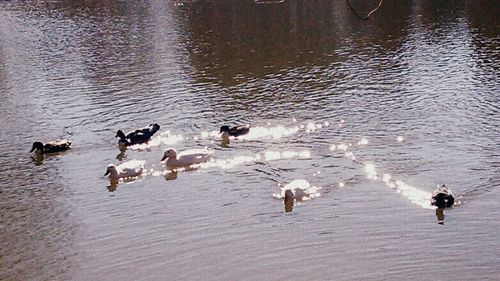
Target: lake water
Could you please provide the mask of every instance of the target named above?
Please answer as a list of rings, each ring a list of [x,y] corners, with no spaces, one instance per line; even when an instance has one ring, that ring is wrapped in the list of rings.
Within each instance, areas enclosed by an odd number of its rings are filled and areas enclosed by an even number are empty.
[[[266,4],[249,1],[12,1],[0,1],[0,255],[0,280],[8,280],[496,280],[500,277],[500,111],[499,70],[500,66],[499,1],[385,1],[367,22],[356,18],[344,1],[287,1]],[[179,172],[176,179],[165,177],[160,160],[165,149],[172,146],[179,151],[206,146],[215,150],[213,162],[197,170]],[[320,189],[320,196],[295,206],[292,212],[285,213],[282,200],[275,198],[282,185],[301,178]],[[146,160],[147,172],[137,180],[112,186],[103,175],[108,164],[121,160]],[[162,126],[149,145],[130,149],[120,156],[115,135],[118,129],[129,131],[155,122]],[[45,142],[62,136],[73,140],[72,150],[34,162],[28,152],[34,140]],[[458,198],[459,205],[445,211],[444,224],[439,224],[435,211],[427,203],[437,184],[446,184]],[[222,125],[252,124],[251,135],[223,147],[214,132]],[[360,14],[367,14],[379,1],[350,1]]]

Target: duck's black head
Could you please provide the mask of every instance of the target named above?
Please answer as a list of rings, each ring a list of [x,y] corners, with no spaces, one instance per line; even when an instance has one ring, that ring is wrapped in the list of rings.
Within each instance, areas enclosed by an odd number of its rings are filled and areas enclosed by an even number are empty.
[[[122,130],[118,130],[116,135],[115,138],[118,137],[121,139],[126,139],[126,137]]]
[[[226,126],[221,126],[220,131],[220,133],[227,132],[230,130],[230,127],[225,125]]]
[[[30,151],[31,152],[35,151],[36,149],[40,149],[42,152],[44,147],[42,142],[34,142],[32,147]]]
[[[150,131],[153,133],[157,132],[160,128],[160,125],[155,123],[156,124],[151,124],[150,127],[151,127]]]

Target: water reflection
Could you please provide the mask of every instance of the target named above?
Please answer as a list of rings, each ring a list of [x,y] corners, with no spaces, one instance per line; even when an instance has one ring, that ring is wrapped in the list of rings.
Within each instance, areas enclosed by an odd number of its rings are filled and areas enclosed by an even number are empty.
[[[168,130],[163,132],[162,132],[156,136],[154,136],[146,143],[142,144],[138,144],[130,146],[128,147],[132,150],[146,150],[154,147],[163,146],[169,146],[177,143],[184,140],[185,138],[183,135],[179,134],[173,134]]]
[[[109,185],[107,185],[107,188],[109,192],[115,192],[117,188],[119,181],[117,180],[109,180]]]
[[[162,209],[164,204],[149,200],[147,191],[120,204],[102,204],[92,187],[103,192],[99,179],[89,179],[85,171],[98,171],[99,164],[115,157],[116,151],[106,149],[107,130],[125,122],[155,120],[185,134],[195,129],[212,128],[226,120],[242,123],[296,116],[308,120],[329,120],[346,117],[350,125],[336,124],[341,133],[322,128],[321,134],[313,134],[318,127],[307,124],[294,131],[296,124],[284,126],[293,133],[276,138],[271,130],[243,145],[249,154],[232,154],[232,149],[224,149],[225,156],[214,168],[239,168],[227,174],[228,181],[238,181],[245,192],[255,194],[255,183],[263,180],[251,172],[261,167],[275,173],[302,171],[309,174],[325,169],[317,178],[326,182],[334,177],[348,178],[362,170],[328,156],[325,144],[335,142],[331,149],[352,160],[358,154],[347,141],[368,135],[373,146],[364,154],[375,162],[366,175],[424,206],[420,198],[429,199],[423,190],[392,178],[408,173],[408,179],[424,182],[449,177],[466,190],[498,171],[498,94],[497,78],[499,66],[497,1],[386,1],[370,22],[360,22],[351,15],[342,1],[285,1],[276,5],[255,5],[250,1],[188,1],[176,8],[168,1],[57,1],[0,1],[0,125],[4,128],[26,128],[22,130],[4,130],[0,135],[0,147],[5,171],[0,173],[6,184],[0,188],[1,220],[7,226],[0,228],[5,247],[0,248],[2,280],[66,279],[62,271],[77,271],[77,279],[112,279],[118,265],[102,262],[122,258],[124,264],[151,263],[121,272],[133,279],[140,279],[142,268],[161,268],[159,275],[178,272],[181,280],[200,273],[185,264],[206,264],[201,270],[228,265],[239,275],[238,268],[261,268],[264,262],[270,269],[262,274],[255,270],[258,280],[277,273],[277,279],[286,279],[274,264],[283,261],[270,253],[283,234],[276,238],[271,230],[248,243],[260,246],[245,248],[244,257],[273,257],[253,264],[229,255],[221,256],[216,265],[203,258],[224,244],[237,251],[243,247],[232,247],[240,233],[249,233],[248,224],[238,222],[225,230],[225,223],[247,217],[249,211],[244,203],[240,212],[223,213],[211,208],[200,210],[182,202],[191,194],[183,194],[172,199],[172,219],[159,224],[154,213],[145,209]],[[354,265],[362,251],[392,242],[377,234],[404,230],[380,217],[375,229],[372,224],[362,224],[363,230],[349,225],[352,220],[339,221],[344,227],[319,215],[311,224],[312,228],[338,226],[338,238],[349,237],[345,260],[314,250],[310,259],[301,259],[307,267],[317,253],[326,261],[338,261],[338,269],[354,279],[370,279],[374,263],[364,269]],[[72,126],[81,145],[71,156],[48,161],[34,167],[24,152],[17,151],[16,147],[25,145],[29,135],[57,135],[63,126]],[[435,274],[427,261],[409,261],[414,255],[405,252],[394,255],[373,254],[374,260],[394,265],[389,272],[378,272],[389,277],[403,272],[411,278],[423,273]],[[154,155],[163,144],[174,145],[166,136],[145,147],[130,148],[128,154]],[[452,276],[464,272],[494,278],[492,271],[481,272],[462,261],[454,261]],[[432,252],[438,242],[416,238],[409,251]],[[201,190],[221,183],[219,173],[207,173]],[[162,231],[176,247],[153,249],[158,245],[158,231]],[[305,150],[314,152],[314,159],[289,161],[289,156],[300,158],[298,154],[284,152]],[[73,221],[97,232],[75,238]],[[115,220],[126,222],[97,227],[107,221],[110,211],[125,211]],[[69,259],[76,239],[78,253],[85,252],[74,264]],[[238,193],[217,193],[221,200],[238,200]],[[252,208],[260,204],[261,197],[253,196],[244,201]],[[478,256],[477,262],[489,266],[491,254]],[[477,245],[481,252],[495,250],[494,243]],[[308,232],[299,228],[296,243],[301,245]],[[491,222],[476,218],[475,223],[491,230]],[[351,184],[349,180],[340,197],[349,198]],[[460,228],[465,237],[474,237],[474,229]],[[418,215],[401,218],[418,225]],[[351,207],[356,210],[367,208],[364,200]],[[318,270],[313,277],[319,279],[331,273]],[[370,3],[351,0],[361,10]],[[492,181],[477,191],[497,186]],[[408,271],[407,262],[417,262],[416,266]],[[159,182],[149,178],[145,185],[155,185]],[[172,260],[162,258],[177,254],[180,259]],[[487,242],[496,241],[496,236],[485,236]],[[440,259],[439,264],[449,265],[450,259]],[[108,237],[121,243],[110,243],[101,237]],[[378,140],[384,137],[391,140],[381,144]],[[340,250],[325,248],[332,254]],[[285,160],[264,163],[263,160]],[[380,196],[374,199],[385,204]]]
[[[172,169],[174,170],[169,170],[164,173],[165,180],[170,181],[168,180],[173,180],[177,179],[178,175],[178,170],[176,169]]]
[[[116,157],[117,160],[122,161],[127,158],[126,150],[127,152],[127,146],[125,145],[119,145],[121,144],[118,145],[120,152]]]
[[[344,156],[356,163],[362,165],[367,178],[374,181],[382,182],[388,187],[407,198],[411,202],[425,209],[433,209],[431,203],[432,193],[410,185],[403,181],[404,180],[394,179],[389,173],[379,174],[374,163],[362,161],[355,156],[353,151],[350,150],[354,148],[353,143],[342,143],[337,145],[333,144],[329,146],[330,151],[334,151],[338,150],[345,151]],[[361,146],[368,144],[368,140],[366,138],[362,138],[357,144]]]
[[[285,191],[284,200],[284,204],[285,212],[289,212],[293,211],[293,208],[295,199],[294,192],[293,194],[292,190],[287,190]]]
[[[111,179],[113,178],[108,179],[109,184],[107,186],[106,184],[106,189],[110,192],[115,192],[120,184],[130,184],[143,179],[146,174],[142,174],[137,176],[132,177],[128,177],[117,179]]]
[[[436,214],[438,224],[444,225],[444,218],[445,220],[444,209],[442,208],[436,208],[435,212]]]
[[[42,154],[34,154],[30,155],[31,158],[33,163],[37,166],[42,165],[45,158],[46,157]]]

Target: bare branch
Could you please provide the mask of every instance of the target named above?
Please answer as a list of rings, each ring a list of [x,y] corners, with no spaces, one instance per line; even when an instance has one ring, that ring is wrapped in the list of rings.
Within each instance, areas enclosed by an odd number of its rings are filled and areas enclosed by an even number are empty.
[[[377,10],[380,8],[383,2],[383,0],[380,0],[380,1],[377,7],[368,13],[369,14],[365,17],[360,16],[357,12],[351,5],[349,1],[350,0],[345,0],[348,6],[357,18],[364,20],[368,20],[371,15]]]

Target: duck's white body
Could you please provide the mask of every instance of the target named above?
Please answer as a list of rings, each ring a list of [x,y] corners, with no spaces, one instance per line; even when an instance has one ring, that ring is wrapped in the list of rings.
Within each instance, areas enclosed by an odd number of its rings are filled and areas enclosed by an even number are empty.
[[[189,167],[193,165],[200,164],[209,160],[210,160],[213,154],[213,150],[205,149],[194,149],[183,151],[178,153],[173,149],[167,149],[164,154],[162,161],[166,160],[166,166],[170,169],[174,168]]]
[[[283,186],[281,192],[282,197],[284,198],[288,189],[290,191],[293,193],[293,198],[298,201],[305,200],[320,196],[319,190],[320,192],[321,188],[321,187],[310,186],[312,185],[306,180],[302,179],[296,179],[291,182]]]
[[[116,166],[112,164],[108,165],[107,170],[105,175],[108,175],[108,178],[112,180],[117,180],[121,178],[135,177],[141,175],[144,169],[145,160],[131,160],[126,162],[125,162],[117,166]]]

